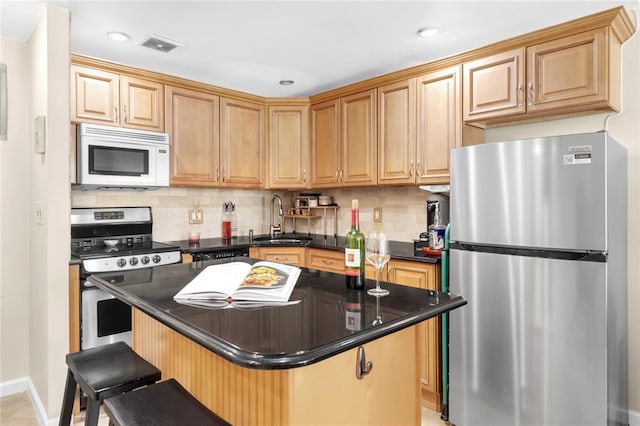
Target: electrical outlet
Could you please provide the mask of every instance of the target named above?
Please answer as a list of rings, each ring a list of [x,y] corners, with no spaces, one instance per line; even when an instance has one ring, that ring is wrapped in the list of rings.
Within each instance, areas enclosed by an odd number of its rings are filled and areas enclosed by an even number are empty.
[[[203,214],[202,209],[199,208],[189,209],[189,224],[202,224],[203,222]]]
[[[373,222],[376,223],[382,223],[382,209],[381,207],[377,207],[373,209]]]

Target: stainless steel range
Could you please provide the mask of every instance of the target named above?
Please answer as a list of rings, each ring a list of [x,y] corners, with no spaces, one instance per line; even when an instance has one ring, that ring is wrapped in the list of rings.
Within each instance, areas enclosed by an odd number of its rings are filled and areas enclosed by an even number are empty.
[[[181,249],[177,246],[152,241],[152,230],[153,224],[151,207],[118,207],[114,208],[75,208],[71,210],[71,257],[80,260],[81,267],[80,284],[81,313],[80,348],[84,349],[121,340],[131,345],[131,311],[129,306],[87,282],[86,278],[93,273],[114,273],[110,280],[117,282],[122,280],[122,271],[136,270],[140,277],[141,282],[148,281],[153,271],[152,267],[177,263],[181,263]]]

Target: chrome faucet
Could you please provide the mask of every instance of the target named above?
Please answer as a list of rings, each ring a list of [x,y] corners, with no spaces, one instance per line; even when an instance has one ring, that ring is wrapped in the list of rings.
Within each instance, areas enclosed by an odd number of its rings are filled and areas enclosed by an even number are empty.
[[[270,229],[270,236],[274,237],[278,233],[282,232],[281,224],[274,225],[274,204],[278,203],[278,214],[281,218],[284,215],[283,206],[281,198],[279,195],[274,195],[271,200]]]

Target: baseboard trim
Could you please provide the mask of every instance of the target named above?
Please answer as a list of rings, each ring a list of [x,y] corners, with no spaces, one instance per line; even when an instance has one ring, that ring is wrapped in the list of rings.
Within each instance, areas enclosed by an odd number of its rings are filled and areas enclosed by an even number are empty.
[[[33,383],[29,377],[23,377],[16,379],[0,383],[0,397],[2,397],[17,393],[27,392],[35,411],[39,424],[49,426],[53,426],[58,424],[58,418],[50,419],[47,416],[46,411],[41,401]]]

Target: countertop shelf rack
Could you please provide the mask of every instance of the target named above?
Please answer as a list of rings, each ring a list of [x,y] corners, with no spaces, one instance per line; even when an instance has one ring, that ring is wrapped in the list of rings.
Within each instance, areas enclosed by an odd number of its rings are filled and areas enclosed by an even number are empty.
[[[334,237],[337,237],[337,210],[339,206],[335,204],[324,206],[310,206],[311,200],[315,197],[301,196],[293,197],[293,204],[294,206],[288,209],[283,217],[286,219],[292,219],[293,233],[296,233],[296,219],[307,220],[307,226],[308,234],[311,235],[311,221],[322,217],[323,227],[323,232],[325,239],[327,235],[328,211],[332,212],[333,225],[334,231]]]

